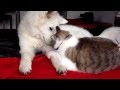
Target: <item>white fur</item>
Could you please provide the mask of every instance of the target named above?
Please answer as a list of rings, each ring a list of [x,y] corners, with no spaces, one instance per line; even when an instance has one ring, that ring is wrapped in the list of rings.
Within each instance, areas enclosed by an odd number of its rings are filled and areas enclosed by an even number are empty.
[[[111,27],[106,29],[97,37],[102,37],[107,38],[113,40],[113,42],[118,43],[116,44],[120,43],[120,27]]]
[[[78,42],[77,38],[73,37],[71,38],[63,43],[61,45],[59,44],[63,41],[57,41],[59,42],[55,44],[54,47],[56,48],[60,45],[60,46],[59,49],[54,52],[53,51],[49,52],[47,56],[50,58],[48,59],[55,60],[57,61],[51,61],[54,62],[53,65],[56,69],[57,72],[61,72],[65,73],[67,70],[78,71],[77,67],[76,67],[75,63],[72,62],[72,61],[65,57],[65,54],[64,56],[66,48],[72,46],[70,47],[74,47]],[[56,51],[58,54],[55,54]],[[70,42],[73,41],[75,42]]]
[[[70,33],[71,34],[79,38],[88,37],[93,37],[93,36],[90,32],[83,28],[72,25],[64,24],[66,25],[60,25],[59,27],[60,29],[65,31],[69,31]],[[58,45],[62,42],[55,42],[59,44]],[[57,45],[57,44],[56,43],[56,45]],[[55,45],[55,47],[56,47],[56,46]]]
[[[75,63],[74,63],[69,59],[65,56],[65,52],[67,48],[71,47],[75,47],[78,43],[78,38],[73,35],[71,35],[73,36],[68,39],[64,40],[58,40],[56,39],[57,42],[60,42],[60,43],[56,43],[55,44],[54,46],[56,47],[61,46],[58,48],[59,49],[55,51],[58,52],[62,59],[60,60],[59,64],[60,64],[65,67],[66,67],[67,70],[78,71],[78,70]],[[61,41],[62,43],[63,44],[59,44],[61,43]]]
[[[56,51],[49,51],[51,52],[47,53],[48,58],[50,59],[53,65],[53,66],[56,70],[57,72],[61,71],[60,72],[64,71],[63,72],[67,70],[65,66],[61,63],[61,57],[58,52],[57,54]]]
[[[68,47],[75,47],[78,43],[78,38],[77,38],[73,36],[71,38],[64,40],[64,41],[60,46],[60,47],[57,51],[60,55],[61,56],[64,58],[60,61],[63,61],[61,62],[65,67],[66,65],[67,70],[78,71],[78,70],[75,63],[74,63],[66,57],[65,56],[65,52]]]
[[[88,37],[92,37],[93,36],[90,32],[83,28],[72,25],[61,25],[59,26],[61,30],[69,31],[69,32],[79,38]]]
[[[62,24],[68,23],[67,22],[67,20],[66,20],[58,14],[59,13],[55,11],[52,15],[51,18],[47,19],[46,16],[46,15],[48,11],[28,11],[23,18],[19,25],[18,30],[19,43],[20,47],[21,59],[19,67],[20,72],[24,74],[25,74],[29,73],[32,69],[32,61],[35,55],[36,50],[42,50],[42,51],[47,53],[53,49],[49,46],[51,39],[50,37],[52,36],[54,32],[50,31],[49,28],[49,27],[53,27],[54,28],[59,25]]]

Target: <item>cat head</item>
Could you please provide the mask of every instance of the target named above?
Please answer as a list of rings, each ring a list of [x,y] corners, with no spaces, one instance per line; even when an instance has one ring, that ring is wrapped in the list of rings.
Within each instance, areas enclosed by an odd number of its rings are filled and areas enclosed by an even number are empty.
[[[59,49],[59,47],[69,39],[73,36],[67,31],[63,30],[61,30],[57,25],[56,30],[56,34],[55,34],[51,37],[53,41],[54,42],[53,47],[55,50]]]

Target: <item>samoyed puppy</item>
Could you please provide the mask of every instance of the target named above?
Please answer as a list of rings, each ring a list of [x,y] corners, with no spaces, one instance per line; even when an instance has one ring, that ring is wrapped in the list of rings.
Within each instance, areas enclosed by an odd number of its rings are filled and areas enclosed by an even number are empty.
[[[115,43],[119,45],[120,45],[120,27],[117,27],[113,26],[111,27],[110,27],[104,30],[98,37],[102,37],[110,39]]]
[[[73,35],[74,35],[79,38],[88,37],[93,37],[93,36],[87,29],[73,25],[63,24],[65,25],[59,25],[59,28],[62,30],[68,31]]]
[[[61,24],[66,24],[68,21],[61,16],[57,11],[29,11],[27,12],[26,12],[18,27],[18,32],[19,42],[21,57],[19,68],[19,71],[24,74],[27,74],[31,72],[32,68],[32,61],[35,55],[36,51],[42,51],[46,53],[50,51],[51,50],[53,49],[50,47],[51,39],[52,34],[53,36],[54,30],[55,27],[60,25]]]

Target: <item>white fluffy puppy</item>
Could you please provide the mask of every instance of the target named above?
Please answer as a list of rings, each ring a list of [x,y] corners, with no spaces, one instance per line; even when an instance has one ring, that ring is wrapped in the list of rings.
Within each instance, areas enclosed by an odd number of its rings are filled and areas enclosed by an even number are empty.
[[[68,21],[61,16],[60,15],[57,11],[28,11],[24,16],[19,25],[18,30],[19,43],[20,47],[21,59],[19,67],[20,72],[24,74],[29,74],[32,69],[32,61],[35,55],[36,51],[40,50],[47,53],[48,52],[52,50],[53,49],[49,46],[51,42],[51,36],[53,35],[54,31],[53,31],[55,27],[61,24],[66,24],[67,22]],[[57,59],[55,58],[53,57],[53,59]]]
[[[62,30],[68,31],[72,34],[78,37],[78,38],[89,37],[93,37],[93,36],[88,30],[81,27],[76,26],[72,25],[66,25],[68,24],[64,25],[61,25],[58,27]]]

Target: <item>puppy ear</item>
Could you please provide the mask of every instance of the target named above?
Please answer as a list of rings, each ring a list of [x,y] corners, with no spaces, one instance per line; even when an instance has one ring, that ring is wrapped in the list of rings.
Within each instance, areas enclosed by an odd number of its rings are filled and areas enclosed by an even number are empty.
[[[52,13],[54,11],[48,11],[47,13],[48,15]]]
[[[48,11],[46,15],[48,17],[46,18],[50,18],[51,14],[53,11]]]
[[[48,11],[47,13],[47,17],[50,18],[52,16],[50,15],[54,13],[58,11]]]
[[[64,18],[61,16],[60,19],[60,24],[65,24],[69,22]]]

